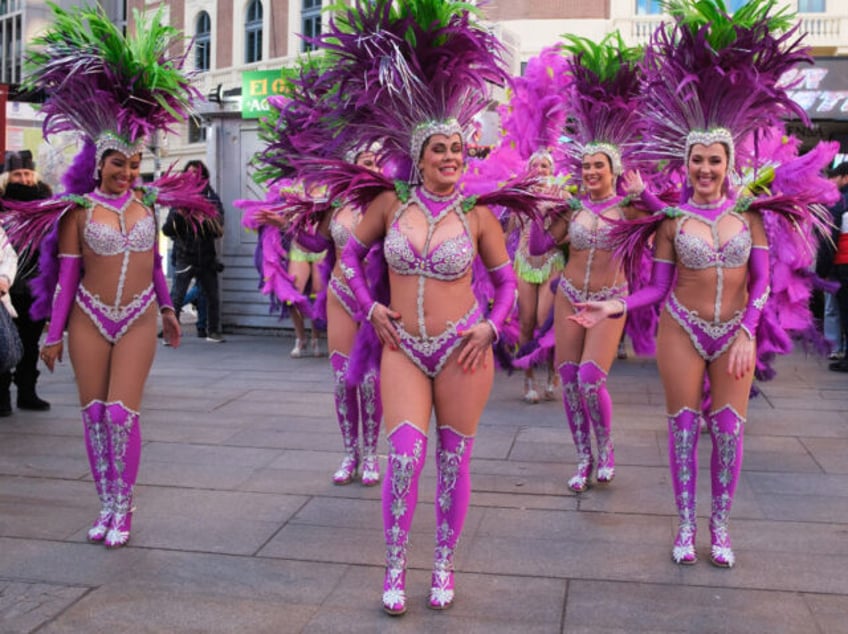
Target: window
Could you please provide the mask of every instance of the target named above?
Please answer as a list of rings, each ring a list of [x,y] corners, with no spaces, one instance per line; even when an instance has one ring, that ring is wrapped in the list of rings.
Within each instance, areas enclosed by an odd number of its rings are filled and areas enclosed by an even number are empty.
[[[245,28],[245,63],[252,63],[262,60],[263,16],[263,10],[261,0],[251,0],[247,8]]]
[[[206,71],[210,70],[211,56],[211,20],[209,15],[206,11],[201,11],[197,18],[195,25],[195,69],[201,71]]]
[[[826,0],[798,0],[798,13],[826,13]]]
[[[189,143],[198,143],[205,142],[207,138],[207,129],[200,118],[194,116],[188,117],[188,139]]]
[[[640,16],[645,15],[661,15],[664,11],[662,6],[660,0],[636,0],[636,14]]]
[[[321,32],[321,0],[302,0],[302,27],[301,32],[305,38],[317,37]],[[313,50],[314,46],[305,40],[302,40],[302,52]]]

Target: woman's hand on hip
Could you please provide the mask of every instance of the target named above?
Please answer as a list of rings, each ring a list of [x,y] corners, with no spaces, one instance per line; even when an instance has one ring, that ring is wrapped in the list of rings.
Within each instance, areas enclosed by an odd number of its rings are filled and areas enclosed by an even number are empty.
[[[397,330],[393,322],[401,318],[400,313],[394,311],[382,304],[375,302],[370,314],[370,321],[383,345],[389,345],[391,349],[395,350],[399,349],[400,341]]]
[[[743,378],[754,370],[756,361],[756,341],[750,338],[745,330],[740,329],[735,338],[728,351],[728,373],[738,380]]]
[[[462,367],[464,372],[474,372],[482,363],[484,368],[488,352],[495,337],[495,334],[491,325],[487,321],[483,321],[463,331],[459,331],[458,335],[464,339],[460,351],[457,361]]]

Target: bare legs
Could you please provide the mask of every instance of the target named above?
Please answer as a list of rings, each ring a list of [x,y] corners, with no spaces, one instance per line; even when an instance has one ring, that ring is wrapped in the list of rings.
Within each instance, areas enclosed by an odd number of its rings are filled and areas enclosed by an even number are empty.
[[[597,479],[599,483],[608,483],[613,479],[615,470],[614,448],[611,425],[612,417],[612,402],[606,386],[606,377],[615,356],[623,325],[622,320],[607,320],[588,331],[567,318],[574,311],[569,301],[557,294],[555,309],[556,313],[556,352],[557,368],[562,384],[563,405],[577,454],[578,467],[575,474],[568,482],[569,489],[579,493],[585,491],[589,484],[594,466],[590,434],[594,431],[598,450],[598,464]]]
[[[312,280],[312,292],[317,294],[321,289],[321,278],[318,272],[318,262],[312,263],[306,261],[290,260],[287,272],[294,277],[294,285],[299,293],[304,293],[307,283]],[[292,307],[290,314],[295,331],[296,340],[295,345],[290,354],[294,358],[298,358],[306,354],[306,331],[304,317],[298,308]],[[321,356],[321,351],[319,346],[318,333],[313,322],[311,326],[311,346],[313,356]]]
[[[384,582],[383,607],[388,614],[403,614],[406,609],[405,574],[409,533],[417,499],[418,480],[426,453],[427,435],[431,413],[434,409],[438,426],[436,455],[437,477],[436,506],[436,541],[429,605],[435,609],[449,608],[454,598],[454,552],[462,531],[468,507],[471,487],[469,468],[474,436],[493,381],[493,361],[490,353],[485,365],[473,373],[464,373],[455,360],[459,352],[454,352],[439,375],[432,380],[415,367],[403,353],[384,348],[381,371],[383,377],[390,377],[388,387],[382,392],[389,453],[383,488],[383,512],[386,543],[386,574]]]
[[[69,321],[69,353],[75,372],[80,397],[88,458],[101,506],[100,512],[88,533],[88,540],[95,542],[104,542],[108,548],[125,545],[130,537],[133,494],[140,461],[141,443],[138,411],[145,382],[155,353],[156,317],[155,307],[151,307],[115,345],[102,338],[87,316],[75,307]]]
[[[738,380],[727,373],[727,353],[708,364],[698,355],[685,332],[663,311],[658,340],[658,366],[664,386],[669,417],[669,461],[675,498],[679,519],[679,526],[672,553],[675,563],[690,564],[696,562],[695,543],[696,528],[695,497],[697,473],[697,458],[698,428],[705,371],[709,379],[711,395],[711,410],[706,416],[708,430],[713,442],[710,464],[712,501],[710,523],[711,545],[711,562],[718,567],[731,567],[736,562],[728,532],[728,520],[742,464],[743,432],[749,392],[753,377],[752,373]]]

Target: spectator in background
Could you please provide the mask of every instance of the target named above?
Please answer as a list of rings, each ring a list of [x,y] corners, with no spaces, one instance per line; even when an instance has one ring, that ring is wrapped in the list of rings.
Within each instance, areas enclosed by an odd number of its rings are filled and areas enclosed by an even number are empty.
[[[840,325],[840,336],[836,344],[836,350],[844,350],[845,343],[848,339],[848,162],[843,162],[830,172],[829,176],[836,184],[840,191],[841,199],[830,209],[834,226],[832,237],[835,249],[829,245],[825,246],[820,254],[818,265],[818,273],[823,277],[834,279],[841,285],[834,295],[838,309]],[[830,370],[840,372],[848,372],[848,359],[844,358],[832,362],[829,366]]]
[[[50,404],[36,394],[36,382],[40,373],[37,368],[39,351],[39,340],[45,324],[45,319],[31,320],[29,310],[33,300],[28,282],[38,275],[38,251],[22,251],[14,283],[8,291],[17,315],[14,320],[23,344],[23,357],[13,371],[0,374],[0,416],[9,416],[12,412],[10,387],[13,380],[17,387],[17,408],[26,410],[45,411],[50,409]],[[32,153],[28,150],[6,152],[3,167],[1,205],[3,200],[28,201],[46,199],[53,195],[51,188],[39,178],[34,166]]]
[[[221,331],[218,274],[223,270],[223,266],[217,258],[215,240],[223,236],[223,206],[219,197],[209,183],[209,170],[202,161],[194,160],[188,162],[184,171],[196,170],[208,182],[203,194],[219,209],[219,219],[212,221],[205,221],[198,231],[189,225],[179,209],[171,209],[162,229],[164,234],[174,240],[175,281],[171,293],[176,312],[179,318],[190,283],[194,279],[205,296],[207,308],[206,328],[202,330],[199,325],[197,335],[215,343],[224,341]]]

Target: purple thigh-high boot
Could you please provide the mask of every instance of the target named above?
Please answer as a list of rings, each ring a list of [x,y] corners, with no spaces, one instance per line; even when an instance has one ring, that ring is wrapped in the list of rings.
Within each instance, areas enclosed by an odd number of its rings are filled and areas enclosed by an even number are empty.
[[[598,456],[598,464],[596,472],[596,478],[599,483],[609,483],[614,478],[615,466],[614,446],[611,433],[612,415],[612,401],[606,386],[607,374],[595,363],[590,361],[579,364],[578,377],[581,394],[587,416],[596,436]]]
[[[408,421],[404,421],[387,436],[388,446],[387,472],[383,482],[382,496],[384,529],[386,544],[386,569],[382,599],[384,611],[392,615],[400,615],[406,611],[407,601],[405,586],[408,541],[418,496],[418,480],[426,458],[427,435]]]
[[[356,476],[359,465],[359,441],[358,436],[359,414],[359,401],[356,388],[348,385],[346,379],[349,361],[347,356],[334,350],[330,356],[330,361],[334,376],[334,394],[337,417],[342,436],[345,451],[345,455],[339,468],[333,475],[334,484],[343,485],[350,483]]]
[[[578,364],[571,362],[565,362],[559,366],[558,370],[562,384],[562,395],[565,412],[577,453],[578,464],[576,474],[568,481],[568,487],[578,493],[586,490],[593,466],[590,426],[581,394],[578,376]]]
[[[437,473],[437,482],[435,506],[436,518],[436,542],[429,605],[432,609],[447,609],[452,605],[454,598],[454,552],[462,531],[469,503],[471,490],[470,462],[474,438],[470,436],[465,436],[447,426],[438,427],[437,434],[438,443],[436,459]]]
[[[105,538],[105,545],[110,548],[123,546],[129,541],[133,510],[133,492],[138,472],[141,452],[141,438],[139,426],[139,413],[126,407],[121,401],[106,403],[106,418],[111,440],[111,450],[110,461],[114,476],[112,483],[112,493],[114,497],[114,511],[110,528]]]
[[[732,406],[727,405],[708,415],[708,424],[712,442],[711,465],[710,463],[712,500],[710,525],[711,541],[711,562],[718,567],[731,567],[736,563],[727,527],[730,512],[741,469],[743,453],[743,434],[745,419],[738,414]]]
[[[371,486],[378,484],[380,477],[380,472],[377,449],[382,412],[379,371],[371,368],[365,375],[359,387],[360,409],[362,420],[362,485]]]
[[[694,564],[697,560],[695,548],[696,526],[696,487],[698,466],[697,453],[700,413],[684,406],[675,414],[668,415],[668,443],[669,459],[675,503],[678,510],[679,523],[677,535],[675,539],[672,555],[674,561],[679,564],[688,565]]]
[[[90,468],[101,506],[99,515],[92,525],[87,534],[88,540],[92,542],[102,542],[106,536],[112,519],[113,509],[113,501],[111,487],[111,482],[114,477],[110,467],[110,437],[105,419],[105,403],[100,400],[93,400],[81,409],[84,428],[86,447]]]

